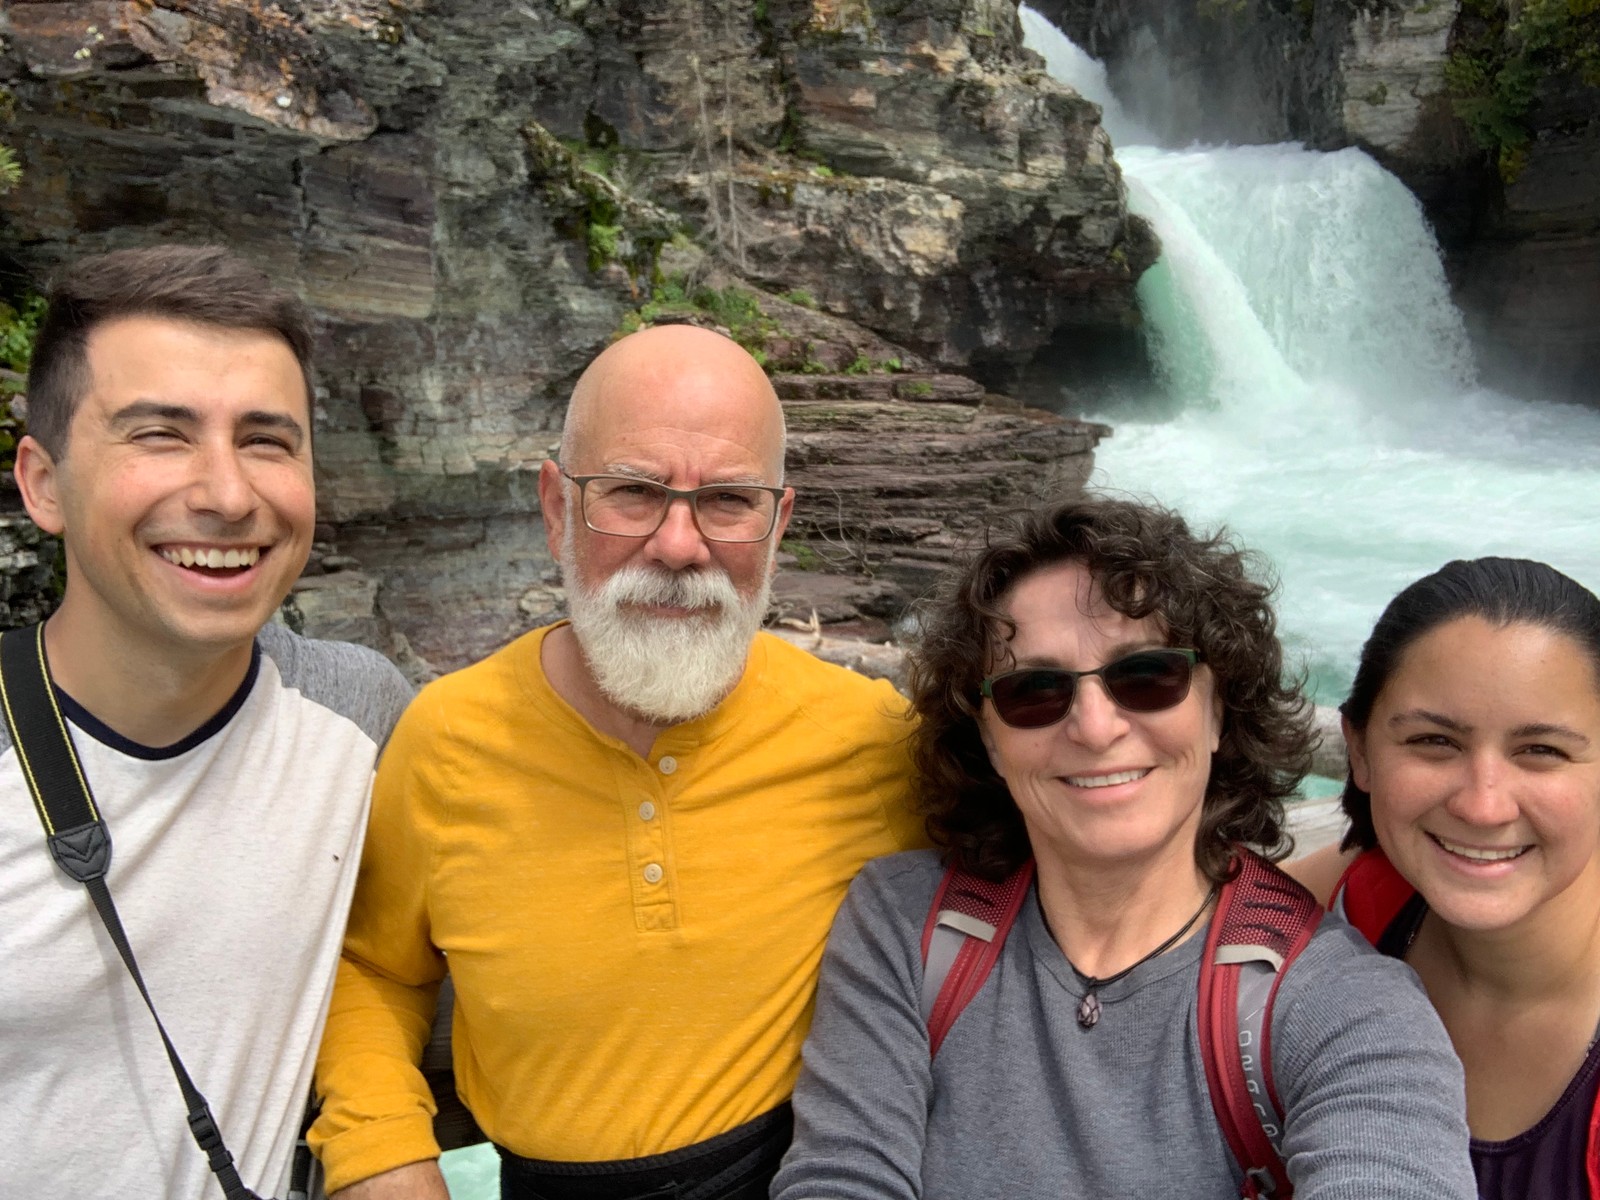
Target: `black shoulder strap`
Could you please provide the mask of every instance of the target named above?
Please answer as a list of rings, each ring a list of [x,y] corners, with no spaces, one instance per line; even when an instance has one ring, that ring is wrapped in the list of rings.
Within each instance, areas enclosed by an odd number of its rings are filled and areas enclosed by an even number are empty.
[[[192,1081],[159,1018],[135,960],[106,883],[111,857],[111,836],[99,814],[57,701],[46,661],[42,624],[0,634],[0,702],[16,753],[43,826],[51,854],[64,872],[86,886],[101,920],[154,1019],[185,1102],[190,1128],[228,1200],[258,1200],[242,1183],[207,1103]]]

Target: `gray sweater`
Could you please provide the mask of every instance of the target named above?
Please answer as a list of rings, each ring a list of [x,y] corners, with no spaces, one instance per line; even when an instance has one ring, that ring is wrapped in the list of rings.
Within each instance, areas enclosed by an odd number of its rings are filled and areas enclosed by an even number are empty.
[[[1000,1200],[1127,1197],[1237,1198],[1242,1180],[1210,1107],[1196,1029],[1196,1000],[1203,931],[1100,992],[1104,1014],[1095,1029],[1082,1030],[1073,1016],[1082,990],[1030,897],[986,985],[955,1023],[933,1063],[919,1009],[921,931],[942,869],[932,851],[879,859],[858,876],[835,923],[823,965],[816,1014],[795,1096],[796,1137],[770,1194],[777,1200]],[[1469,1158],[1462,1073],[1442,1026],[1409,968],[1378,955],[1341,920],[1329,917],[1285,977],[1277,997],[1271,1033],[1274,1078],[1286,1112],[1284,1152],[1298,1200],[1467,1200],[1477,1194]]]

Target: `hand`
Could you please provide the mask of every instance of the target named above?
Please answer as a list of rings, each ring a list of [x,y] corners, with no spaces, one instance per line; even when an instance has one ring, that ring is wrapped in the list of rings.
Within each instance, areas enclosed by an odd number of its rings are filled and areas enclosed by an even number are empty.
[[[330,1200],[449,1200],[449,1193],[436,1160],[426,1160],[394,1169],[358,1182],[336,1192]]]

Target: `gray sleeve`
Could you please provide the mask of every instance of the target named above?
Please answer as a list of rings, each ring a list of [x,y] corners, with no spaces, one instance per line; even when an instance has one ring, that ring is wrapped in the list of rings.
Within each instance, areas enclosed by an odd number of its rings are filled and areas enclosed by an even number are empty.
[[[1414,973],[1402,963],[1377,954],[1340,919],[1330,917],[1282,982],[1272,1018],[1273,1075],[1285,1112],[1284,1155],[1297,1200],[1473,1200],[1478,1194],[1469,1155],[1463,1072],[1444,1029]]]
[[[869,865],[852,885],[835,922],[824,957],[813,1026],[803,1049],[803,1069],[794,1094],[795,1140],[771,1189],[773,1200],[910,1200],[921,1195],[922,1156],[932,1087],[929,1045],[918,1003],[921,976],[920,933],[938,874],[932,854],[926,852],[895,856]]]
[[[308,699],[355,722],[382,749],[400,715],[415,694],[411,686],[395,665],[375,650],[351,643],[307,639],[274,622],[263,627],[257,639],[263,653],[275,662],[286,686],[297,690]]]

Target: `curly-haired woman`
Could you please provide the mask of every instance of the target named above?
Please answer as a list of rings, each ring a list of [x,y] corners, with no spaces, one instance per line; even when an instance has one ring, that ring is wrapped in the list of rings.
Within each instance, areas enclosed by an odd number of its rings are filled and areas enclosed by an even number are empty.
[[[1248,557],[1223,538],[1196,536],[1173,512],[1092,497],[1022,516],[990,539],[928,609],[914,666],[915,752],[930,830],[945,859],[927,851],[878,861],[858,878],[833,930],[796,1101],[796,1141],[772,1189],[776,1200],[1254,1195],[1213,1114],[1197,1024],[1202,950],[1221,886],[1238,869],[1239,843],[1282,852],[1282,807],[1308,763],[1308,711],[1297,687],[1285,682],[1268,587],[1250,576]],[[1376,955],[1343,923],[1324,920],[1279,982],[1270,1028],[1271,1086],[1282,1105],[1281,1159],[1299,1200],[1472,1197],[1460,1071],[1443,1030],[1410,972]],[[1010,876],[1032,859],[1035,879],[990,974],[932,1053],[924,1009],[923,928],[946,864],[991,880]],[[1255,869],[1296,887],[1263,861]]]

